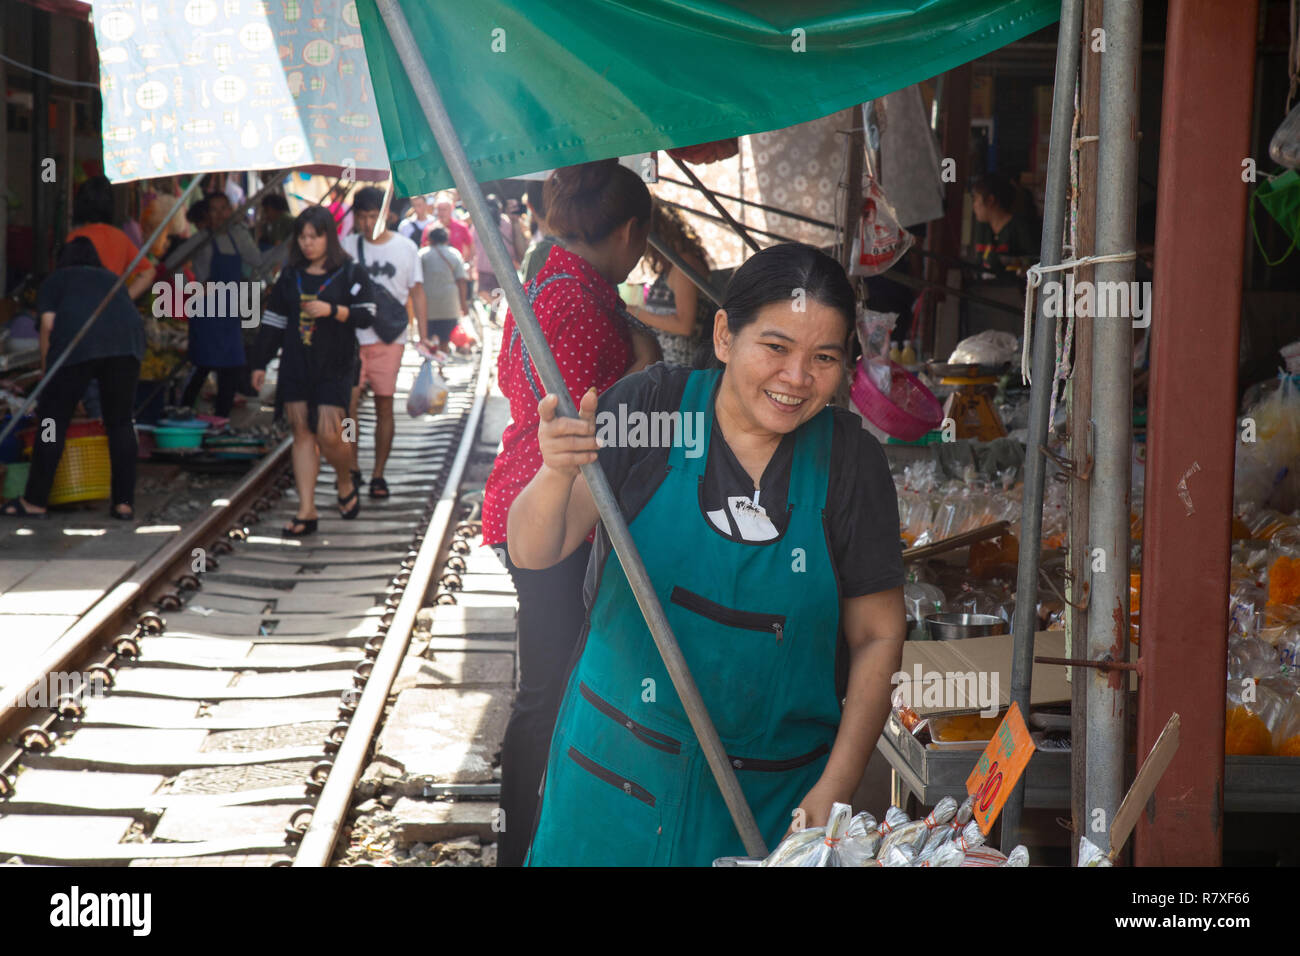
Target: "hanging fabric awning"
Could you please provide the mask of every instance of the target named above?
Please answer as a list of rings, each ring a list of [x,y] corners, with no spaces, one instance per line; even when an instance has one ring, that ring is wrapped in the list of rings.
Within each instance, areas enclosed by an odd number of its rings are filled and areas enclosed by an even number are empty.
[[[568,0],[477,0],[469,4],[430,0],[398,0],[421,49],[480,181],[654,149],[689,145],[791,126],[897,90],[965,63],[1053,23],[1060,14],[1057,0],[811,0],[797,5],[777,0]],[[356,0],[387,151],[399,194],[411,195],[451,186],[452,180],[373,0]]]
[[[198,172],[294,167],[351,171],[353,178],[387,178],[388,163],[370,88],[366,55],[353,0],[286,0],[282,3],[241,3],[200,0],[165,5],[154,0],[95,0],[93,20],[100,63],[105,174],[114,182]]]

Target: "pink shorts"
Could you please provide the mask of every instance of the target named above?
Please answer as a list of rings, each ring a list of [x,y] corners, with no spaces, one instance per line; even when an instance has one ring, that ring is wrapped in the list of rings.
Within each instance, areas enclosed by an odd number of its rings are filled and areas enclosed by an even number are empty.
[[[368,382],[374,395],[381,397],[390,397],[394,395],[405,343],[377,343],[360,346],[360,372],[359,385],[364,386]]]

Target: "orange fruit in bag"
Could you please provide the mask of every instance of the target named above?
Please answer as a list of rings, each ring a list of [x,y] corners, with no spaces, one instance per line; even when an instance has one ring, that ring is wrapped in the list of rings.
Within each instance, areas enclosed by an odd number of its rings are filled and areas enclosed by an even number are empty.
[[[1295,735],[1284,741],[1277,749],[1275,753],[1277,756],[1300,757],[1300,735]]]
[[[1225,725],[1225,752],[1230,755],[1268,755],[1272,752],[1270,731],[1262,719],[1242,706],[1235,706],[1227,710]]]

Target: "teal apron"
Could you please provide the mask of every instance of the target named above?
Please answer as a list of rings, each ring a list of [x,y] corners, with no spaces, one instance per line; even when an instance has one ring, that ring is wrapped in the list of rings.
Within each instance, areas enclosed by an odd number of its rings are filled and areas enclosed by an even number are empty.
[[[822,775],[840,718],[834,671],[839,621],[839,592],[822,516],[830,467],[832,411],[826,408],[797,430],[788,499],[791,511],[785,534],[765,543],[741,543],[725,538],[703,514],[700,496],[713,422],[713,401],[721,371],[696,371],[689,376],[679,409],[703,414],[704,453],[689,459],[681,446],[671,449],[667,477],[629,527],[651,580],[769,849],[774,848],[791,822],[791,813]],[[590,614],[584,647],[569,679],[551,745],[541,807],[527,865],[707,865],[719,857],[746,853],[648,630],[617,556],[610,552]]]

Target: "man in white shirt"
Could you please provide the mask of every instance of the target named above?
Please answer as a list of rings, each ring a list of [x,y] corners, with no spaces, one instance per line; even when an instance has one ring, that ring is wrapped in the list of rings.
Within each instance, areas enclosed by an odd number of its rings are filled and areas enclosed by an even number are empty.
[[[352,208],[357,232],[343,237],[343,249],[366,268],[378,292],[381,288],[409,313],[412,309],[422,328],[427,316],[422,272],[415,243],[392,230],[393,215],[378,239],[371,240],[383,203],[383,192],[375,187],[366,187],[356,193]],[[356,333],[360,346],[360,374],[358,383],[353,389],[349,415],[356,422],[362,388],[368,383],[373,393],[376,417],[375,457],[369,492],[371,498],[386,499],[390,493],[382,473],[392,446],[394,430],[393,407],[396,382],[407,337],[405,326],[394,341],[386,343],[373,328],[358,329]],[[353,479],[359,482],[358,443],[352,442]],[[377,310],[384,308],[381,302],[376,304]]]
[[[413,216],[401,220],[398,230],[401,234],[415,243],[418,247],[422,245],[422,238],[426,229],[436,222],[437,218],[427,198],[423,196],[411,197],[410,204]]]

